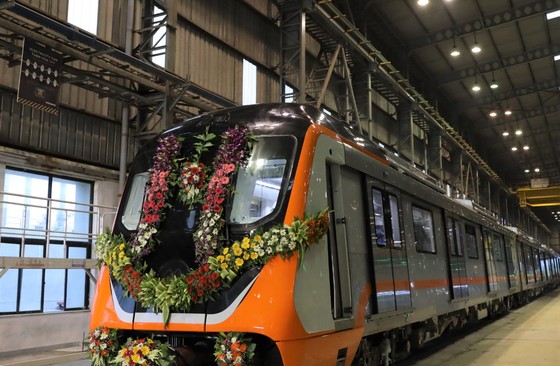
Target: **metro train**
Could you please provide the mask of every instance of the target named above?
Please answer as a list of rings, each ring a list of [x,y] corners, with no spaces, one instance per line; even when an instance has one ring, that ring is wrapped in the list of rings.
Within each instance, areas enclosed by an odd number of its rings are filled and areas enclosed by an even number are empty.
[[[313,106],[298,104],[264,104],[226,109],[185,120],[142,148],[133,161],[111,234],[126,244],[152,234],[152,246],[142,247],[143,253],[121,244],[122,257],[131,257],[126,263],[136,265],[139,281],[122,282],[109,253],[99,274],[91,314],[91,329],[116,329],[119,339],[148,337],[168,345],[178,365],[235,365],[221,359],[219,338],[228,333],[247,341],[250,349],[238,361],[242,364],[275,366],[314,365],[374,365],[393,362],[447,331],[479,319],[505,312],[558,285],[560,265],[558,254],[512,228],[504,226],[471,201],[453,199],[378,144],[373,143],[353,126],[334,119]],[[289,229],[315,212],[328,212],[328,229],[318,242],[290,255],[276,255],[250,266],[242,266],[226,281],[227,270],[212,275],[210,268],[223,269],[227,250],[234,243],[258,243],[261,237],[275,228]],[[208,183],[216,178],[218,142],[210,143],[211,136],[222,136],[233,127],[244,128],[251,140],[245,148],[228,155],[240,163],[226,180],[231,187],[221,198],[214,227],[219,233],[216,244],[201,251],[198,232],[208,210]],[[155,164],[169,180],[177,166],[158,158],[158,140],[175,135],[180,143],[172,158],[182,166],[195,156],[207,172],[196,187],[202,198],[188,203],[179,199],[181,184],[169,184],[162,190],[168,199],[159,204],[156,230],[148,232],[145,223],[151,224],[146,202],[153,202]],[[210,294],[205,290],[185,295],[183,286],[166,293],[189,306],[167,306],[165,302],[150,307],[147,283],[171,275],[190,283],[198,269],[228,283]]]

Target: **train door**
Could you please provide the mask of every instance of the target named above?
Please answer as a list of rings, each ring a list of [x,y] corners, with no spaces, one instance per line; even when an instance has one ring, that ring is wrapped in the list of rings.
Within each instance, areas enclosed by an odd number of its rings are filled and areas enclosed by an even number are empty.
[[[352,307],[351,284],[348,253],[348,246],[346,222],[344,209],[343,190],[343,183],[341,175],[341,166],[334,164],[327,164],[327,196],[329,207],[332,209],[330,213],[330,220],[331,224],[328,234],[328,250],[331,293],[331,308],[333,319],[339,323],[343,329],[352,325],[344,321],[352,318]]]
[[[517,258],[517,252],[515,249],[515,238],[505,236],[505,245],[506,265],[508,273],[509,284],[509,288],[513,288],[518,286],[519,282],[518,283],[519,274],[517,266],[518,261]]]
[[[519,267],[520,277],[521,282],[522,290],[525,289],[527,282],[528,284],[527,275],[527,271],[526,269],[527,267],[525,263],[524,244],[518,240],[517,241],[517,251]]]
[[[377,302],[376,311],[380,313],[411,307],[411,298],[407,256],[402,223],[402,212],[400,194],[397,190],[386,186],[379,182],[372,180],[367,180],[367,187],[369,210],[369,220],[371,236],[371,249],[374,283]]]
[[[525,261],[527,269],[527,283],[530,284],[535,283],[536,281],[535,269],[534,264],[533,255],[532,253],[533,249],[529,245],[525,245],[524,247],[525,257]]]
[[[446,218],[446,225],[449,270],[451,282],[450,280],[452,298],[457,299],[467,297],[469,296],[469,291],[465,259],[463,234],[461,221],[457,218],[450,214]]]
[[[484,248],[486,267],[487,271],[488,289],[489,292],[494,292],[498,290],[498,279],[496,271],[496,262],[494,256],[494,244],[493,237],[492,233],[488,230],[484,229],[483,232]]]

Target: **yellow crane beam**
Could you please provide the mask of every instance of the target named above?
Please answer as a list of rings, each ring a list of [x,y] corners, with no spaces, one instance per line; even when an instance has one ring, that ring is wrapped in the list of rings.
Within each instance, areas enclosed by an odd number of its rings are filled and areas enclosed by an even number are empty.
[[[521,188],[516,191],[519,199],[520,205],[522,207],[530,206],[535,207],[560,206],[560,186],[551,186],[553,187],[537,188]]]

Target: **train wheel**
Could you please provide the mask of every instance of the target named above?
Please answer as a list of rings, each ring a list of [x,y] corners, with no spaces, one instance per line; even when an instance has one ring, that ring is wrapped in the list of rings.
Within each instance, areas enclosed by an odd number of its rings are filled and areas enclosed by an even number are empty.
[[[373,339],[363,338],[361,342],[355,357],[352,363],[352,366],[370,366],[379,365],[381,360],[379,345],[375,343]]]

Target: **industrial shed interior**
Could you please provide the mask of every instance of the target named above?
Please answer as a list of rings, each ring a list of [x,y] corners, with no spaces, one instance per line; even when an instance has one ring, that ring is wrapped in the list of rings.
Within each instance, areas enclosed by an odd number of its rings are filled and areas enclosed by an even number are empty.
[[[560,0],[432,0],[421,6],[417,0],[300,0],[110,0],[0,0],[0,257],[0,356],[80,343],[89,329],[90,310],[98,271],[94,251],[97,235],[112,223],[133,157],[146,142],[184,119],[231,106],[277,102],[309,104],[361,131],[406,173],[452,198],[466,201],[502,225],[512,227],[560,252],[560,123],[558,119],[560,108]]]

